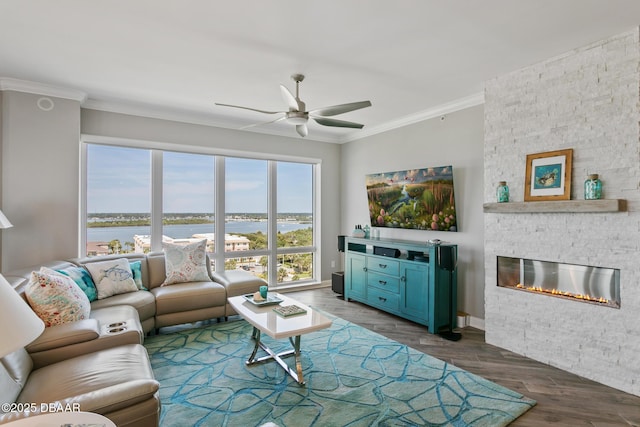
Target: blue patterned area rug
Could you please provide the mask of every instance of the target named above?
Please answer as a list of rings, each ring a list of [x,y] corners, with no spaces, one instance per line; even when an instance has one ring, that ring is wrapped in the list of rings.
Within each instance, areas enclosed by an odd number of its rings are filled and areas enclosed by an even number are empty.
[[[335,318],[330,328],[302,336],[301,342],[303,370],[306,386],[300,386],[273,361],[246,367],[245,361],[252,351],[251,326],[243,319],[146,338],[145,344],[150,356],[154,372],[161,385],[160,396],[162,405],[161,426],[258,426],[269,421],[283,427],[323,426],[505,426],[534,406],[536,402],[508,389],[375,333],[339,318]],[[275,341],[263,335],[265,343],[278,352],[291,348],[288,340]],[[290,365],[294,359],[286,358]]]

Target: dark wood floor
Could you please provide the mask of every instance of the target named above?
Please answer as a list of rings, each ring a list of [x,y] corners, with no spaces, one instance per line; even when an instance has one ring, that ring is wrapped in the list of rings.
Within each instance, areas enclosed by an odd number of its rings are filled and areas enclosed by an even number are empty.
[[[447,341],[438,336],[427,333],[424,327],[356,302],[344,302],[329,288],[318,289],[286,293],[304,303],[323,310],[423,352],[443,360],[509,388],[537,401],[536,406],[514,422],[511,426],[536,427],[551,425],[566,426],[633,426],[640,427],[640,398],[594,382],[485,343],[483,331],[469,327],[462,329],[462,339],[457,342]]]

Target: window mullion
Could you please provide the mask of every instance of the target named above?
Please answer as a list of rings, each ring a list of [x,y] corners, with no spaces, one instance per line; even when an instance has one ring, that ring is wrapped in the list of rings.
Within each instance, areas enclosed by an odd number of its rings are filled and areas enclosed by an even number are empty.
[[[268,202],[267,211],[268,209],[268,248],[270,252],[269,257],[269,274],[268,281],[272,286],[277,287],[278,283],[277,278],[277,161],[269,161],[267,170],[268,174],[268,184],[267,188],[268,194],[267,198]]]
[[[221,156],[215,156],[215,180],[214,187],[215,207],[214,222],[215,250],[214,259],[216,271],[224,271],[225,267],[225,179],[225,157]]]
[[[86,226],[88,217],[87,210],[87,182],[88,178],[87,171],[87,143],[80,144],[80,196],[79,194],[80,207],[79,242],[78,253],[80,257],[87,257],[87,226]]]
[[[153,252],[162,250],[163,222],[163,152],[159,150],[151,150],[151,245],[150,250]]]
[[[313,264],[313,280],[320,280],[321,274],[321,261],[322,253],[317,248],[321,241],[321,228],[320,215],[319,213],[321,209],[320,205],[321,201],[321,168],[319,163],[312,166],[312,186],[313,190],[312,209],[313,245],[314,249],[312,255],[314,259]]]

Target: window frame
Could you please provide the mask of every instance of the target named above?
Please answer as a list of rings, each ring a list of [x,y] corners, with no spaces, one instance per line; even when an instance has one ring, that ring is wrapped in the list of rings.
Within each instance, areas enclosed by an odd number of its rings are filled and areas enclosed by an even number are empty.
[[[320,202],[321,198],[321,159],[234,150],[219,149],[208,147],[100,136],[82,134],[80,141],[80,181],[79,232],[78,253],[80,257],[86,257],[87,229],[87,154],[88,145],[105,145],[126,148],[148,149],[151,153],[151,252],[162,251],[163,191],[163,152],[167,151],[215,156],[215,180],[214,184],[215,210],[215,226],[214,231],[216,236],[225,235],[224,222],[217,219],[225,217],[225,171],[224,164],[225,157],[236,157],[250,159],[267,160],[267,184],[268,242],[267,249],[225,252],[225,239],[215,238],[215,251],[211,256],[215,262],[216,271],[223,271],[226,259],[250,256],[267,256],[269,260],[268,280],[270,287],[281,288],[316,283],[320,283],[321,261],[321,252],[318,247],[321,234]],[[313,245],[307,246],[277,248],[277,165],[279,161],[312,164],[312,213]],[[295,281],[285,284],[277,282],[277,269],[272,267],[277,265],[278,254],[313,253],[313,273],[311,279]]]

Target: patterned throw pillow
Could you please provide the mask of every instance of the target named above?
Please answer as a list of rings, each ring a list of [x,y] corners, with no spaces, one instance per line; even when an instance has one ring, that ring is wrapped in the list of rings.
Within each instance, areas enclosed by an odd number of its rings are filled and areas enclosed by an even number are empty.
[[[134,261],[129,263],[132,271],[134,281],[136,285],[139,290],[147,290],[147,288],[143,285],[142,278],[141,265],[141,261]]]
[[[44,272],[37,272],[32,272],[30,281],[25,290],[25,295],[29,304],[37,315],[45,323],[46,327],[72,322],[89,318],[91,306],[87,296],[76,284],[71,278],[60,274],[48,274]]]
[[[103,299],[114,295],[136,291],[138,288],[133,278],[133,274],[129,263],[127,259],[122,258],[120,259],[87,263],[86,268],[90,273],[98,291],[98,299]]]
[[[56,270],[57,272],[69,277],[74,280],[74,281],[87,296],[89,301],[93,301],[97,300],[97,290],[95,285],[89,273],[85,268],[79,267],[74,266],[72,267],[67,267],[63,269]]]
[[[179,283],[198,281],[210,281],[206,261],[206,248],[207,238],[197,242],[185,245],[181,245],[169,243],[164,243],[166,278],[162,285],[163,286]]]

